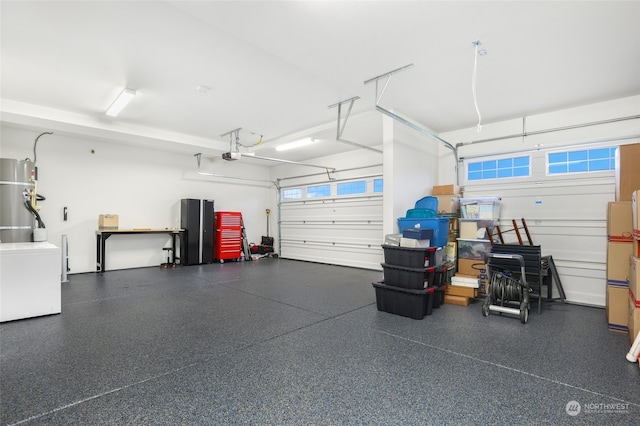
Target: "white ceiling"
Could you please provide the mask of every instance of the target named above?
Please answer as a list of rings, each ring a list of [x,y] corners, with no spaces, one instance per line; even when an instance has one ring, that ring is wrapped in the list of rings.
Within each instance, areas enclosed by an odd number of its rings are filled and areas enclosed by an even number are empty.
[[[440,132],[474,126],[477,122],[471,87],[475,49],[472,42],[479,39],[488,55],[478,57],[477,97],[483,124],[628,96],[640,94],[640,1],[463,2],[455,1],[125,1],[4,1],[0,3],[1,35],[1,105],[3,121],[12,124],[36,124],[45,129],[83,133],[133,143],[147,142],[169,149],[213,154],[228,147],[230,139],[219,135],[240,127],[240,144],[255,144],[263,134],[259,155],[300,161],[357,147],[335,142],[338,110],[327,106],[358,96],[343,136],[353,142],[373,146],[381,144],[379,113],[375,111],[375,86],[364,81],[409,64],[414,66],[393,76],[380,103]],[[123,87],[135,89],[139,94],[117,119],[108,119],[103,113]],[[303,136],[312,136],[323,139],[314,149],[274,153],[275,144]],[[206,94],[196,91],[198,85],[211,88]]]

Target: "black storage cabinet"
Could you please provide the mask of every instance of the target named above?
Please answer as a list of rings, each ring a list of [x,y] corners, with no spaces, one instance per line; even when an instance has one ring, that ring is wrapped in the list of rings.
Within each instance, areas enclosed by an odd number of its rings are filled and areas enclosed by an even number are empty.
[[[181,199],[180,218],[181,228],[185,230],[180,245],[180,254],[181,264],[186,265],[195,265],[203,263],[212,263],[215,257],[214,248],[214,200],[187,199]]]

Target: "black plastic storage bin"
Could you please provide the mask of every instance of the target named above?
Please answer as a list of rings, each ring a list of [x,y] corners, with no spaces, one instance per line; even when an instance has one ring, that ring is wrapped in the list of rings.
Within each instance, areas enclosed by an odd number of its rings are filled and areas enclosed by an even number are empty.
[[[433,308],[439,308],[444,302],[444,298],[446,287],[448,283],[448,268],[444,266],[436,267],[435,274],[433,283],[433,287],[435,291],[433,297]]]
[[[434,289],[433,300],[433,308],[439,308],[444,302],[444,298],[445,294],[446,286],[441,286],[443,287],[431,287]]]
[[[438,266],[438,262],[442,262],[442,249],[437,247],[417,247],[415,248],[395,246],[383,244],[382,246],[384,253],[385,264],[413,268],[420,268]]]
[[[393,265],[382,263],[384,278],[384,284],[391,286],[408,289],[421,290],[433,285],[436,267],[423,268],[412,268]]]
[[[427,315],[432,315],[434,288],[430,288],[419,290],[406,289],[390,286],[380,283],[372,283],[376,292],[376,296],[377,310],[414,319],[422,319]]]

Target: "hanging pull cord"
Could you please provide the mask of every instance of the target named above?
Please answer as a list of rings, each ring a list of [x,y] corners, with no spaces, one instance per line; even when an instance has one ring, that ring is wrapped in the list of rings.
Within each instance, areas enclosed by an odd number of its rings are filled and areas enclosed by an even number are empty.
[[[477,133],[481,132],[482,128],[481,123],[481,116],[480,111],[478,106],[476,89],[477,79],[477,68],[478,50],[478,46],[480,43],[479,41],[474,43],[475,47],[474,58],[474,63],[472,77],[472,91],[474,102],[475,108],[478,116]]]

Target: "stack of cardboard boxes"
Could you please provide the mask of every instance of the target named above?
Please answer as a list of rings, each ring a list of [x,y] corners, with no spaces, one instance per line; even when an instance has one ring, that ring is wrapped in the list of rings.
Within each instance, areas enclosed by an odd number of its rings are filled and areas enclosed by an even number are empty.
[[[457,245],[457,240],[459,233],[460,199],[461,189],[458,185],[452,184],[447,185],[433,186],[433,195],[438,198],[438,215],[445,215],[450,217],[450,223],[448,243],[445,249],[444,260],[456,263],[458,250]],[[446,303],[464,306],[469,305],[471,299],[477,296],[477,279],[471,282],[467,285],[449,285],[446,287],[444,301]]]
[[[632,223],[632,214],[631,201],[608,202],[607,217],[607,230],[608,238],[606,272],[607,278],[606,301],[606,312],[609,329],[613,331],[628,332],[628,304],[629,284],[628,280],[630,271],[629,260],[633,252]]]
[[[637,167],[640,162],[640,144],[621,145],[616,151],[615,184],[616,188],[615,201],[608,204],[607,225],[608,240],[607,255],[607,273],[606,312],[609,329],[613,331],[627,332],[632,343],[640,329],[640,252],[638,240],[640,239],[638,205],[638,197],[640,193],[640,172]]]

